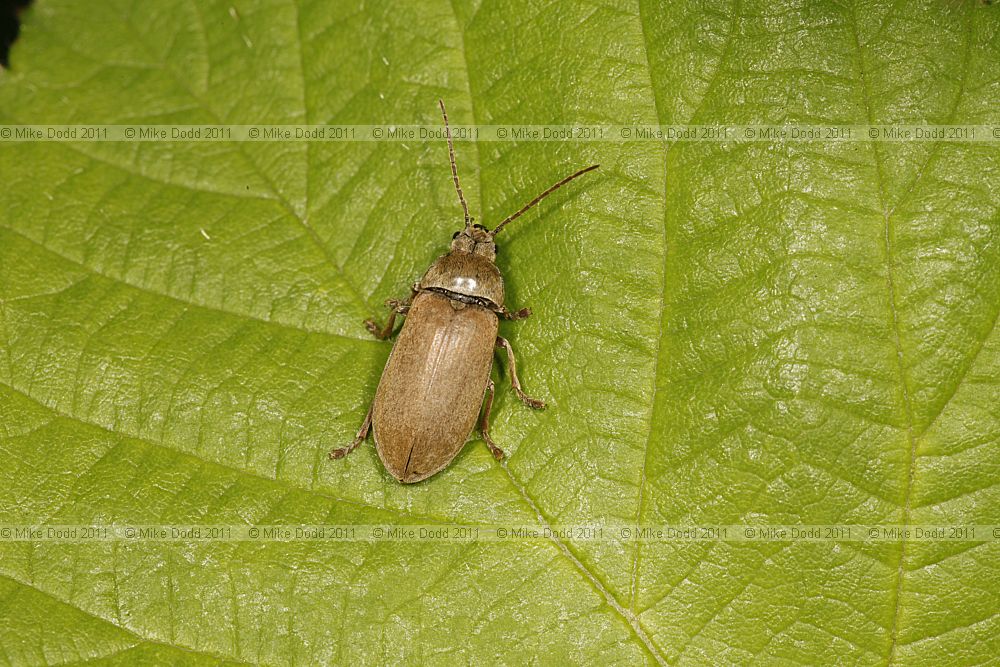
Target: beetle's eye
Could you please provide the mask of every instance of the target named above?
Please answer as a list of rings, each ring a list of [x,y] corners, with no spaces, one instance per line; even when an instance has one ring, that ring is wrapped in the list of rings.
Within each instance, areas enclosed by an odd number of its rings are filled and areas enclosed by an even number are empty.
[[[459,231],[457,231],[453,234],[452,239],[453,239],[457,238],[461,232]]]

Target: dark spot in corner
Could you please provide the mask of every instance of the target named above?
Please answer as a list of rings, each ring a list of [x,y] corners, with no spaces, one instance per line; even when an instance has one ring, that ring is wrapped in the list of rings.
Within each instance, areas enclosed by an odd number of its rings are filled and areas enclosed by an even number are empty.
[[[0,67],[9,68],[9,52],[19,33],[20,27],[20,13],[30,4],[31,0],[0,0]]]

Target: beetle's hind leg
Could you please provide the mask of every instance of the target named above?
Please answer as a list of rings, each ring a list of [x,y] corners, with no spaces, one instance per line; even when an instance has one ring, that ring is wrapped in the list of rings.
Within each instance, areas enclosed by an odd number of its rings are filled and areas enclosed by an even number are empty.
[[[385,305],[392,309],[384,327],[379,327],[375,320],[370,318],[365,320],[364,324],[370,333],[379,340],[384,340],[392,335],[397,314],[407,315],[417,290],[413,290],[408,298],[404,300],[394,299],[389,299],[385,301]]]
[[[490,450],[496,460],[501,461],[505,456],[504,451],[494,443],[489,433],[489,417],[491,412],[495,391],[495,385],[492,379],[489,379],[486,389],[486,398],[482,418],[480,424],[480,430],[484,441]]]
[[[361,427],[357,433],[355,438],[349,446],[330,450],[329,455],[329,459],[338,459],[343,458],[349,454],[359,446],[366,439],[371,426],[373,414],[374,402],[369,408],[366,416]]]
[[[525,394],[521,387],[520,381],[517,375],[516,366],[513,350],[509,342],[505,338],[498,336],[496,339],[496,347],[505,349],[507,354],[508,364],[508,370],[510,375],[511,385],[519,399],[528,406],[535,409],[544,409],[546,405],[543,400],[532,398]]]

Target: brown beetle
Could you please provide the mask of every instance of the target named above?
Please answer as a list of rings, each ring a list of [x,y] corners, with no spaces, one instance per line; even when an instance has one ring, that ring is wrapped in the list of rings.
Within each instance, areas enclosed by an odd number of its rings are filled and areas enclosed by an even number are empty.
[[[366,328],[380,340],[391,336],[397,313],[407,316],[382,374],[374,400],[352,444],[329,452],[332,459],[342,458],[359,446],[372,428],[378,454],[386,469],[398,480],[407,484],[424,480],[447,466],[464,446],[482,408],[480,428],[483,438],[497,461],[505,455],[489,436],[489,419],[495,388],[490,376],[495,348],[506,350],[512,387],[521,401],[535,409],[545,408],[543,401],[528,397],[521,388],[510,343],[498,335],[498,318],[523,319],[530,315],[530,308],[510,313],[504,306],[504,282],[495,262],[496,254],[495,236],[507,225],[564,184],[599,166],[595,165],[579,170],[550,187],[491,230],[473,223],[459,180],[452,138],[443,101],[439,101],[447,137],[452,176],[464,214],[465,227],[454,235],[449,252],[437,259],[415,285],[408,299],[386,301],[391,312],[384,328],[367,319]]]

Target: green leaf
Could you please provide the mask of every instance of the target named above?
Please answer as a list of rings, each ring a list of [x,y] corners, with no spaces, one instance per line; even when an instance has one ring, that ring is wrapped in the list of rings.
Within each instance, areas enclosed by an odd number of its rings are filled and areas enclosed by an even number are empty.
[[[776,523],[1000,524],[1000,150],[991,142],[856,142],[613,143],[458,142],[458,162],[476,217],[491,225],[556,179],[593,161],[602,167],[544,202],[504,238],[499,258],[513,307],[532,306],[532,319],[500,325],[515,346],[525,387],[552,405],[543,414],[522,409],[501,374],[492,435],[511,455],[501,467],[476,440],[442,474],[415,486],[399,485],[384,472],[370,444],[342,462],[327,461],[326,451],[350,441],[369,403],[391,344],[370,339],[360,322],[407,289],[445,245],[460,219],[442,141],[328,143],[3,143],[0,178],[0,523],[511,523]],[[0,663],[116,663],[743,663],[980,664],[1000,653],[1000,542],[605,542],[558,540],[444,545],[424,542],[0,543]],[[454,123],[998,123],[1000,14],[986,3],[932,0],[920,3],[746,2],[656,4],[482,3],[78,3],[36,0],[0,84],[0,123],[438,123],[436,99],[445,98]]]

